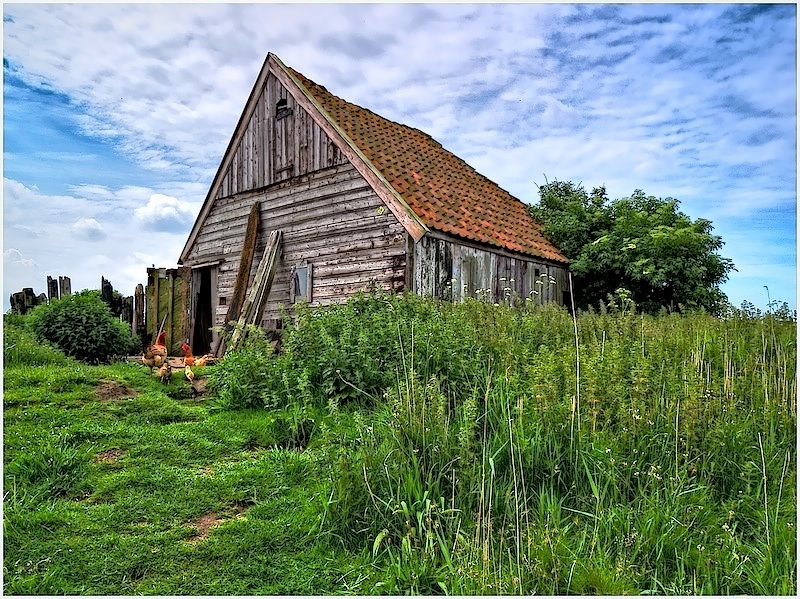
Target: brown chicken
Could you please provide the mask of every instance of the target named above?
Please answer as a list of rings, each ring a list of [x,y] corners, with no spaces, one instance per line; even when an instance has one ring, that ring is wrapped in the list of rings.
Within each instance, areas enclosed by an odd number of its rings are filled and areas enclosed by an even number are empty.
[[[188,344],[184,343],[180,346],[184,354],[184,362],[185,366],[206,366],[214,363],[216,359],[214,354],[210,353],[197,357],[193,355],[191,348]]]
[[[166,331],[162,331],[158,336],[155,343],[147,347],[142,357],[142,362],[149,367],[151,375],[154,368],[159,368],[167,361],[167,350],[165,346],[166,338]]]

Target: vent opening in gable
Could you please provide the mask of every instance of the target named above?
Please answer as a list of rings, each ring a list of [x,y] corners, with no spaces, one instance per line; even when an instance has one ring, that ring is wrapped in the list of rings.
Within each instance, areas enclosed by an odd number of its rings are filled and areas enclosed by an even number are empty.
[[[278,120],[288,116],[292,114],[292,109],[288,105],[288,100],[285,98],[281,98],[276,104],[275,108],[276,110],[276,120]]]

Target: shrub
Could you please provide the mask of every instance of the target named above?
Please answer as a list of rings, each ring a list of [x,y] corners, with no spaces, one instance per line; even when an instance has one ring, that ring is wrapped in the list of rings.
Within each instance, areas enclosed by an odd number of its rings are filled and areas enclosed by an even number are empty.
[[[68,297],[38,306],[28,315],[26,325],[40,343],[44,341],[51,343],[69,356],[88,363],[109,362],[113,356],[128,355],[141,349],[139,342],[130,332],[128,325],[116,319],[97,291],[86,290]]]

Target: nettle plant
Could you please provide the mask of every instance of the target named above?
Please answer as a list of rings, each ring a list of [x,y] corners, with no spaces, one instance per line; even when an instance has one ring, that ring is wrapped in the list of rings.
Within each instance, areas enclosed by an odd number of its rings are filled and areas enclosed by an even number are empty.
[[[26,326],[35,336],[38,341],[49,342],[67,355],[88,363],[109,362],[113,357],[128,355],[141,350],[141,343],[132,335],[128,325],[114,317],[108,306],[102,299],[98,291],[85,290],[75,294],[37,306],[27,317]]]

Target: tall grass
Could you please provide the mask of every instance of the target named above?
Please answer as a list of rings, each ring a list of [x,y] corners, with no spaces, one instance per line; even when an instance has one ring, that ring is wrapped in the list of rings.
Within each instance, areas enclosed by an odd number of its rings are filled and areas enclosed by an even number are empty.
[[[3,316],[3,361],[4,367],[15,366],[31,366],[64,365],[74,362],[54,346],[46,342],[38,342],[30,332],[25,329],[25,317],[10,313]]]
[[[275,404],[301,401],[329,407],[333,419],[344,420],[340,407],[359,398],[373,398],[348,408],[356,432],[350,441],[335,442],[342,429],[334,424],[327,428],[333,465],[322,530],[349,549],[368,548],[384,570],[384,590],[394,592],[475,594],[480,593],[695,593],[734,594],[795,592],[796,352],[795,323],[768,316],[755,319],[739,314],[721,320],[705,314],[651,316],[605,311],[580,314],[575,323],[565,310],[551,306],[521,312],[475,302],[453,305],[414,297],[363,296],[342,306],[300,316],[299,328],[288,336],[286,354],[274,360],[271,384],[260,392]]]
[[[323,588],[328,592],[450,594],[796,594],[796,322],[786,314],[733,313],[721,320],[704,314],[644,316],[614,308],[572,316],[554,305],[518,311],[471,301],[456,305],[415,297],[372,294],[327,309],[299,311],[296,326],[286,327],[285,352],[275,357],[266,339],[252,331],[243,349],[229,354],[210,374],[214,397],[188,406],[165,395],[162,384],[137,366],[87,367],[34,342],[12,318],[5,320],[4,472],[7,591],[21,593],[78,593],[110,588],[119,592],[184,593],[207,588],[253,594]],[[203,547],[185,548],[186,521],[247,502],[248,516],[216,531]],[[106,376],[138,388],[135,399],[98,402],[91,385]],[[319,569],[334,569],[328,556],[345,569],[326,573],[327,586],[318,587]],[[291,578],[282,567],[291,551],[300,551]],[[97,461],[101,449],[121,451],[118,462]],[[270,410],[224,411],[228,408],[263,406]]]

